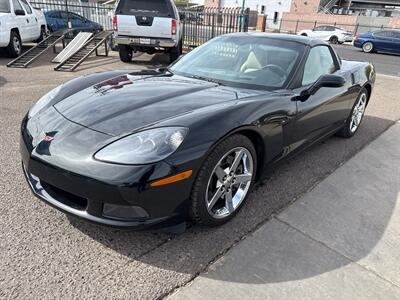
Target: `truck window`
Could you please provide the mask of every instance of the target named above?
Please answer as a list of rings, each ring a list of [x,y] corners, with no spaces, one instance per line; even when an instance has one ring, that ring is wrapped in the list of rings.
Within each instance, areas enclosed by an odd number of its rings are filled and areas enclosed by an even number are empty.
[[[121,0],[118,5],[116,11],[117,14],[134,15],[140,15],[144,14],[146,15],[166,17],[172,15],[172,9],[170,8],[170,4],[168,0],[154,0],[150,1],[146,0]]]
[[[25,9],[25,10],[28,14],[32,14],[32,10],[26,0],[20,0],[22,4]]]
[[[19,1],[17,0],[13,0],[13,5],[14,11],[18,10],[22,10],[23,12],[23,9]]]
[[[9,0],[0,0],[0,12],[6,13],[10,13],[10,7]]]

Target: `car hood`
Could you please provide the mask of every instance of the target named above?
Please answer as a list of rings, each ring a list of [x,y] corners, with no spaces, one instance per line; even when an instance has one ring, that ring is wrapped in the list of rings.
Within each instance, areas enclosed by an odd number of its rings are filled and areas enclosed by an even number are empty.
[[[203,107],[219,104],[226,101],[236,100],[238,93],[233,89],[223,87],[216,84],[174,75],[167,75],[143,78],[138,78],[132,75],[126,74],[96,84],[78,92],[54,104],[54,108],[66,118],[73,122],[94,130],[111,135],[116,136],[130,133],[145,127],[151,126],[168,119],[192,112]]]

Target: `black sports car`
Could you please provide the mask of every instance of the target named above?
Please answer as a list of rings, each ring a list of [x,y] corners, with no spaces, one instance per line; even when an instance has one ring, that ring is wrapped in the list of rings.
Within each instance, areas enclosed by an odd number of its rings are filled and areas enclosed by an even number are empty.
[[[268,168],[281,159],[335,133],[344,137],[352,137],[359,127],[375,81],[374,67],[368,63],[341,60],[329,45],[321,41],[299,36],[257,33],[238,33],[218,37],[187,54],[168,68],[149,71],[114,71],[83,76],[63,84],[42,97],[32,108],[23,120],[21,130],[21,149],[24,173],[35,195],[60,210],[85,219],[106,225],[141,228],[191,220],[210,226],[222,224],[233,217],[245,201],[254,182],[260,179]]]

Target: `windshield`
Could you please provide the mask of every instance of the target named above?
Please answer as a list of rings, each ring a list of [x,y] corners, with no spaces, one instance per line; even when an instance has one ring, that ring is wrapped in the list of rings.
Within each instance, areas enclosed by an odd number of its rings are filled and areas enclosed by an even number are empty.
[[[146,0],[123,0],[120,1],[116,10],[117,14],[134,15],[138,13],[143,13],[152,14],[156,16],[169,16],[170,10],[169,4],[167,0],[154,0],[150,1]]]
[[[275,89],[282,88],[291,77],[293,71],[304,50],[305,46],[299,43],[277,39],[264,37],[244,36],[225,36],[214,39],[195,49],[186,55],[169,69],[174,73],[184,76],[201,78],[218,82],[222,84],[251,88]]]
[[[8,12],[10,12],[10,9],[9,0],[0,0],[0,12],[10,13]]]

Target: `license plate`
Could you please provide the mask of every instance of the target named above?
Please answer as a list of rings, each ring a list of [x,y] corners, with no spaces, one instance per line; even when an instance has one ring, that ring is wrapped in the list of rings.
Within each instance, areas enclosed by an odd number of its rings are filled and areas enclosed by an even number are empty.
[[[140,38],[139,40],[140,44],[143,44],[150,45],[151,41],[150,38]]]

